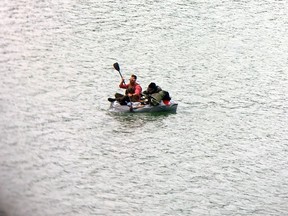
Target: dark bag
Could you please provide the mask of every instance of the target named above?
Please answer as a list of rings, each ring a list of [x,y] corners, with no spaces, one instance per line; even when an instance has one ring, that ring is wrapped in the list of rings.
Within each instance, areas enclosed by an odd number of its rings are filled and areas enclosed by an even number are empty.
[[[170,101],[171,100],[171,96],[170,98],[169,92],[165,91],[164,92],[165,94],[164,95],[162,99],[162,100],[166,100]]]

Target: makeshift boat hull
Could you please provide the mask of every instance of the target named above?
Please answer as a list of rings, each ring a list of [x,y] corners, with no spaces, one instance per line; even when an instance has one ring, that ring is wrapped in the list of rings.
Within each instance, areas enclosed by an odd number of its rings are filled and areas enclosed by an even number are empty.
[[[112,102],[111,102],[109,110],[110,112],[123,113],[135,112],[136,113],[146,113],[163,112],[167,112],[176,113],[176,112],[178,105],[179,104],[172,101],[170,101],[167,105],[162,102],[158,105],[156,106],[152,106],[148,104],[144,105],[143,105],[139,102],[132,102],[130,106],[126,105],[121,105],[116,101]]]

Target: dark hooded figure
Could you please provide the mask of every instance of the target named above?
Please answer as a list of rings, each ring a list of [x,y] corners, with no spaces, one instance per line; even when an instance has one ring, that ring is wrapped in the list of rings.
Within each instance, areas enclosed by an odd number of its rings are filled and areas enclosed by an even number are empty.
[[[153,82],[151,82],[148,87],[146,91],[143,92],[144,98],[144,103],[149,104],[154,106],[159,105],[162,100],[166,100],[170,101],[171,99],[168,92],[161,89],[162,88],[158,86]]]
[[[145,94],[151,94],[158,93],[162,90],[161,87],[157,86],[154,82],[151,82],[148,86],[147,90],[142,93]]]

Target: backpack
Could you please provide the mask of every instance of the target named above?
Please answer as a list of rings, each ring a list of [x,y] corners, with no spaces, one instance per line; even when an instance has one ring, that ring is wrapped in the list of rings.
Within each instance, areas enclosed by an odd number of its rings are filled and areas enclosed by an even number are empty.
[[[162,99],[164,102],[164,100],[169,101],[171,100],[171,98],[168,91],[163,91],[164,93],[164,95]]]

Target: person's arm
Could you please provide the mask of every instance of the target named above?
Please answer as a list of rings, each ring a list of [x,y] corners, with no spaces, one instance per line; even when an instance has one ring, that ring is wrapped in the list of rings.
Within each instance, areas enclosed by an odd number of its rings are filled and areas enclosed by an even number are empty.
[[[157,93],[163,90],[161,88],[160,86],[157,86],[157,90],[156,91]]]
[[[120,88],[127,89],[128,88],[128,84],[124,84],[124,78],[123,78],[120,83],[119,86]]]
[[[133,97],[138,100],[141,98],[142,89],[140,85],[136,85],[135,88],[135,90],[133,94],[129,93],[128,94],[129,97]]]
[[[142,89],[140,85],[136,85],[138,86],[135,86],[135,93],[133,94],[139,95],[140,98],[142,91]]]

